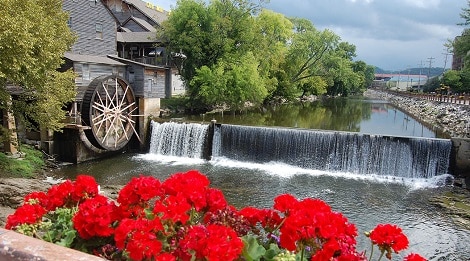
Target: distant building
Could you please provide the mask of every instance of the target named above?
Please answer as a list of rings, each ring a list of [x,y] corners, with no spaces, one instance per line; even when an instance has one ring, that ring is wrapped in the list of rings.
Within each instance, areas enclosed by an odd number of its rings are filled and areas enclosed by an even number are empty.
[[[427,75],[419,75],[397,74],[375,74],[375,78],[373,82],[372,87],[376,88],[380,88],[392,90],[401,91],[419,90],[427,81]]]

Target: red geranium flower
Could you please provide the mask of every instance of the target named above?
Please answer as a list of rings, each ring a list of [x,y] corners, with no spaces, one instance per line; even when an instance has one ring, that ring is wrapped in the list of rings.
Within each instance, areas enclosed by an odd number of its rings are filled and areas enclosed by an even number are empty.
[[[169,253],[163,253],[155,257],[155,261],[176,261],[176,257]]]
[[[228,206],[228,204],[226,200],[222,191],[218,189],[212,188],[208,188],[206,191],[206,197],[208,209],[207,211],[209,212],[213,212],[217,210],[223,209]]]
[[[192,206],[184,200],[186,199],[178,196],[171,196],[171,195],[160,201],[156,201],[154,207],[153,212],[163,220],[170,220],[174,223],[180,222],[184,224],[190,219],[189,212]]]
[[[60,184],[52,186],[48,191],[47,194],[48,197],[46,210],[50,211],[54,211],[57,207],[62,207],[68,203],[72,203],[70,201],[70,196],[73,191],[74,191],[74,186],[73,184],[70,180],[66,180],[66,181]]]
[[[118,196],[117,201],[120,205],[120,208],[123,213],[123,216],[132,217],[138,217],[144,214],[143,211],[145,208],[149,207],[149,201],[154,198],[159,196],[163,196],[161,185],[160,181],[154,177],[148,176],[141,176],[139,177],[133,177],[119,192]]]
[[[412,253],[408,255],[404,258],[404,261],[427,261],[427,259],[423,257],[418,254],[414,253]]]
[[[347,219],[342,214],[331,211],[331,207],[323,201],[316,199],[305,199],[293,204],[288,205],[286,209],[288,214],[282,224],[280,231],[280,245],[290,251],[299,251],[303,249],[309,249],[313,256],[313,260],[328,260],[332,258],[338,258],[343,252],[348,255],[354,255],[359,256],[355,251],[357,231],[354,225],[349,223]],[[283,197],[283,203],[287,198],[288,202],[294,202],[288,197]],[[282,209],[281,204],[277,207]]]
[[[17,209],[13,214],[7,217],[7,221],[5,227],[7,229],[11,229],[19,225],[24,224],[34,224],[41,220],[43,216],[48,211],[44,207],[38,204],[24,204]]]
[[[162,186],[164,189],[166,194],[171,195],[175,195],[180,194],[185,197],[189,204],[190,204],[194,207],[196,211],[200,211],[206,207],[207,207],[207,201],[206,191],[210,183],[207,177],[199,172],[194,170],[183,173],[177,173],[173,175],[163,182]]]
[[[258,223],[263,226],[266,231],[272,231],[278,227],[282,221],[282,219],[277,211],[270,209],[259,209],[252,207],[247,207],[240,210],[239,214],[247,218],[251,225],[251,226],[255,227]]]
[[[81,202],[88,198],[91,198],[97,195],[99,191],[98,190],[98,185],[94,177],[87,175],[78,175],[76,178],[75,182],[73,183],[74,189],[71,195],[72,200],[75,202]]]
[[[261,218],[259,214],[261,210],[257,208],[253,207],[249,206],[251,207],[246,207],[240,210],[239,213],[239,214],[247,219],[252,227],[255,227],[260,221],[261,223]]]
[[[44,192],[31,192],[24,197],[24,204],[39,204],[44,207],[48,206],[47,205],[48,197],[46,193]]]
[[[156,258],[160,255],[162,248],[162,244],[157,237],[158,233],[162,231],[163,227],[159,219],[158,218],[153,220],[143,219],[139,219],[135,220],[131,219],[123,219],[115,230],[115,235],[114,237],[117,247],[124,250],[129,253],[130,258],[133,260],[153,260],[151,259],[159,260]]]
[[[112,235],[114,231],[112,224],[120,218],[117,212],[117,208],[113,202],[109,202],[106,197],[99,195],[93,198],[88,199],[79,205],[78,211],[73,218],[74,227],[78,232],[81,238],[85,239],[89,239],[95,236],[102,237],[107,237]]]
[[[295,197],[289,194],[280,194],[282,195],[278,195],[274,200],[274,209],[275,209],[283,213],[288,214],[290,209],[295,208],[298,201]]]
[[[180,242],[180,248],[186,255],[182,256],[180,252],[180,258],[184,260],[191,260],[192,254],[197,260],[226,261],[237,260],[243,249],[243,243],[234,230],[226,226],[214,225],[205,226],[199,225],[190,228],[184,238]]]
[[[407,248],[409,243],[407,237],[403,234],[402,229],[395,225],[387,224],[379,224],[370,232],[369,236],[373,244],[378,245],[381,252],[386,251],[386,257],[391,260],[391,255],[392,249],[396,253]]]
[[[204,188],[209,186],[210,182],[208,178],[203,174],[196,170],[192,170],[185,173],[176,173],[171,176],[163,182],[163,186],[167,194],[174,195],[180,192],[184,192],[186,188]]]

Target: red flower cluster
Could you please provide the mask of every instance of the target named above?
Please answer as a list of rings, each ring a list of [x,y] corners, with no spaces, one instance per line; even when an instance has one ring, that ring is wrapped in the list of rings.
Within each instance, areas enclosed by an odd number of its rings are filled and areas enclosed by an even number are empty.
[[[284,222],[280,229],[280,245],[290,251],[297,251],[307,248],[312,252],[312,260],[332,260],[334,257],[337,260],[364,260],[363,255],[355,251],[357,231],[356,227],[347,220],[341,213],[333,212],[328,204],[318,199],[311,199],[309,198],[299,201],[291,195],[279,195],[275,200],[274,208],[280,211],[284,214],[285,218]]]
[[[6,224],[6,229],[11,229],[21,224],[33,224],[41,221],[43,215],[60,207],[71,207],[83,202],[87,199],[95,197],[98,193],[98,185],[93,177],[85,175],[78,175],[75,182],[72,182],[68,180],[58,185],[52,186],[47,193],[41,192],[32,192],[24,197],[24,204],[19,208],[12,215],[8,216]]]
[[[180,249],[183,250],[178,257],[185,261],[193,260],[193,255],[198,260],[212,260],[217,261],[236,260],[242,251],[243,249],[243,243],[234,230],[229,227],[218,225],[208,225],[206,226],[199,225],[190,227],[187,233],[180,241]]]
[[[149,220],[144,218],[140,218],[135,220],[126,218],[122,220],[116,229],[114,237],[117,247],[121,249],[126,249],[129,255],[132,260],[157,260],[161,253],[162,247],[162,243],[157,236],[163,231],[163,226],[159,219]]]
[[[110,236],[114,233],[114,229],[112,226],[115,221],[119,220],[119,216],[115,204],[102,195],[98,195],[95,197],[87,200],[80,204],[77,212],[73,218],[74,227],[78,232],[81,238],[86,239],[90,239],[95,236],[100,237],[106,237]]]
[[[391,260],[392,249],[396,253],[407,248],[409,243],[407,237],[403,234],[402,230],[398,226],[389,224],[379,224],[370,232],[369,236],[373,244],[376,244],[382,252],[386,250],[386,257]]]
[[[76,240],[100,242],[97,244],[89,244],[88,251],[109,259],[154,260],[169,261],[184,260],[200,260],[223,261],[252,259],[243,256],[252,246],[240,237],[248,236],[256,238],[261,248],[268,248],[270,244],[276,244],[283,249],[300,253],[311,260],[366,260],[363,254],[356,251],[357,228],[340,213],[332,211],[329,205],[318,199],[306,199],[300,200],[286,193],[275,198],[273,209],[258,209],[250,206],[239,210],[227,203],[223,194],[220,190],[209,187],[210,183],[206,176],[196,171],[190,171],[185,173],[177,173],[162,182],[153,177],[142,176],[133,178],[120,191],[116,203],[103,196],[98,194],[98,185],[93,177],[82,175],[78,176],[75,182],[67,181],[50,188],[47,193],[33,192],[24,198],[25,203],[12,215],[8,216],[6,228],[13,229],[22,224],[35,224],[40,223],[44,215],[59,208],[74,208],[73,225],[79,236]],[[408,247],[408,239],[396,225],[378,225],[369,235],[371,240],[390,259],[391,251],[398,252]],[[410,254],[404,260],[409,261],[421,261],[425,259],[416,254]]]
[[[163,195],[163,191],[161,188],[161,184],[159,180],[154,177],[148,176],[149,177],[141,176],[132,178],[119,192],[118,196],[117,201],[120,205],[120,211],[123,212],[123,216],[138,217],[144,214],[144,210],[149,207],[149,203],[150,199]]]
[[[5,227],[7,229],[11,229],[19,225],[24,224],[34,224],[41,220],[44,214],[47,212],[45,208],[38,204],[25,204],[23,205],[17,209],[13,215],[8,216],[7,221]]]
[[[240,255],[243,246],[235,231],[231,227],[223,226],[214,226],[220,229],[205,227],[207,236],[214,234],[212,240],[203,241],[196,236],[192,236],[192,229],[185,230],[193,224],[200,222],[200,218],[224,208],[228,205],[221,190],[209,188],[210,183],[206,176],[196,171],[190,171],[186,173],[176,173],[162,183],[153,177],[137,177],[132,179],[120,192],[117,200],[122,219],[116,229],[115,236],[116,246],[127,251],[133,260],[140,260],[168,258],[168,253],[183,260],[191,260],[191,254],[185,250],[187,246],[192,246],[198,257],[207,259],[209,254],[216,255],[212,251],[222,240],[216,240],[218,235],[227,240],[234,250],[230,253],[224,250],[224,258],[213,260],[233,260],[225,258],[229,254],[236,257]],[[242,247],[234,247],[241,244]],[[206,250],[197,252],[200,249]]]

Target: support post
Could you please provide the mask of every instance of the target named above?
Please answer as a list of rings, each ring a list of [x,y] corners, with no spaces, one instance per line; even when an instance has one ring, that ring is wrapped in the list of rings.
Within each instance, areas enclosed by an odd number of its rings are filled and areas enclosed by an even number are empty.
[[[214,135],[215,130],[216,126],[216,120],[212,119],[210,124],[209,127],[206,139],[205,138],[206,144],[204,145],[203,158],[206,160],[210,160],[212,156],[212,151]]]
[[[13,114],[9,109],[5,109],[3,112],[3,124],[5,128],[9,131],[9,136],[7,140],[5,140],[4,145],[4,149],[6,153],[10,153],[14,155],[18,153],[18,139],[15,119]],[[11,97],[10,95],[10,101],[9,99],[8,104],[7,108],[11,108]]]

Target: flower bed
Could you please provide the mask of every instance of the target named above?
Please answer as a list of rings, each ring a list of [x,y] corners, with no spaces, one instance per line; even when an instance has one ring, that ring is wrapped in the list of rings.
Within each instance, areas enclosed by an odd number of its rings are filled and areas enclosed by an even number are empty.
[[[408,248],[408,239],[397,225],[380,224],[370,232],[364,233],[371,239],[372,247],[370,253],[360,252],[356,249],[357,228],[341,213],[333,211],[330,206],[321,200],[308,198],[299,200],[289,194],[283,194],[276,197],[272,208],[266,209],[247,207],[239,210],[227,203],[223,194],[220,190],[210,187],[210,182],[206,176],[196,171],[190,171],[185,173],[176,173],[163,182],[151,176],[135,177],[121,189],[115,202],[99,194],[99,187],[94,178],[86,175],[78,175],[75,181],[68,180],[52,187],[47,192],[34,192],[25,196],[23,205],[7,218],[6,228],[50,242],[96,255],[111,260],[224,260],[372,260],[374,248],[379,249],[378,260],[384,257],[391,260],[393,254]],[[410,254],[403,259],[410,261],[427,260],[417,254]]]

